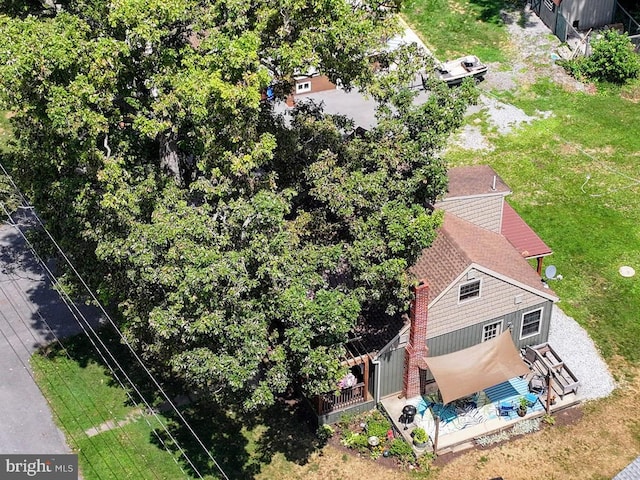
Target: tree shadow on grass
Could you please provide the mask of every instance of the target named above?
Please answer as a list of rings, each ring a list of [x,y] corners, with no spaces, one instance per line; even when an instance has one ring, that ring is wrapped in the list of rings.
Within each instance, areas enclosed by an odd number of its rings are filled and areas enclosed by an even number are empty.
[[[501,14],[502,10],[511,11],[521,10],[525,5],[515,1],[493,0],[470,0],[470,3],[478,7],[479,11],[478,20],[495,25],[499,25],[503,23],[504,19]]]
[[[320,445],[314,434],[313,422],[299,402],[279,400],[274,406],[252,414],[232,411],[204,401],[199,401],[181,409],[181,413],[204,445],[210,452],[230,480],[245,480],[253,478],[261,471],[262,467],[268,465],[276,454],[282,454],[287,461],[302,465],[306,464],[311,454],[318,449]],[[161,448],[167,448],[178,457],[183,469],[196,478],[199,474],[205,477],[224,478],[217,467],[189,430],[175,413],[165,414],[170,420],[166,431],[158,428],[151,436],[151,442]],[[178,445],[182,448],[189,460],[181,455]]]
[[[292,398],[278,399],[277,403],[263,413],[261,421],[261,435],[256,441],[256,458],[263,464],[269,464],[275,454],[281,453],[287,461],[302,465],[307,463],[312,453],[318,450],[321,446],[315,434],[315,420],[311,418],[308,410],[301,400]]]
[[[229,479],[251,479],[259,470],[259,466],[251,461],[247,448],[248,442],[242,431],[243,424],[241,416],[237,416],[211,403],[200,401],[179,409],[189,427],[183,422],[175,412],[168,412],[163,415],[169,419],[167,426],[168,432],[163,429],[157,429],[151,436],[151,442],[161,448],[166,448],[173,452],[179,460],[183,469],[195,478],[199,478],[198,474],[211,478],[224,478],[219,469],[211,459],[205,447]],[[205,448],[196,440],[201,441]]]

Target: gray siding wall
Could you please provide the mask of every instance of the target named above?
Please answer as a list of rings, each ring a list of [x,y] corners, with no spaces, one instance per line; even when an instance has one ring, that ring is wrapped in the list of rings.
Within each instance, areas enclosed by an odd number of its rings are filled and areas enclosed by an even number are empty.
[[[490,317],[485,320],[450,333],[434,337],[428,339],[429,356],[437,356],[447,354],[473,346],[481,342],[483,338],[483,332],[484,326],[500,321],[502,323],[500,331],[505,331],[510,323],[512,327],[512,337],[517,348],[523,348],[528,345],[536,345],[548,341],[550,321],[554,302],[544,301],[501,316]],[[380,364],[381,380],[380,386],[382,397],[398,393],[402,391],[402,379],[404,371],[404,344],[399,348],[387,353]],[[539,334],[521,338],[522,321],[525,314],[538,309],[542,310]],[[433,380],[432,376],[428,372],[426,380]]]
[[[616,0],[564,0],[559,8],[560,12],[564,17],[569,25],[573,25],[573,21],[579,21],[579,30],[585,30],[591,28],[600,27],[612,22],[615,10]]]
[[[501,331],[505,331],[510,323],[512,327],[512,337],[517,348],[522,348],[528,345],[535,345],[548,341],[549,327],[553,304],[551,301],[545,301],[507,314],[488,318],[480,322],[447,334],[429,338],[426,343],[429,348],[429,356],[437,356],[468,348],[481,342],[483,338],[483,332],[484,326],[500,321],[502,325]],[[524,314],[542,308],[542,315],[539,334],[521,338],[522,320]]]
[[[474,269],[474,280],[480,279],[481,283],[480,296],[459,303],[459,286],[473,280],[468,280],[466,276],[453,286],[434,304],[429,309],[427,335],[429,339],[450,333],[479,323],[488,319],[501,317],[513,312],[536,305],[545,300],[545,299],[535,294],[497,278]]]
[[[384,397],[401,391],[403,386],[404,364],[405,356],[405,347],[406,343],[403,343],[401,347],[388,351],[379,357],[380,364],[378,370],[380,377],[380,398]]]
[[[501,195],[486,196],[465,198],[456,198],[436,203],[436,207],[451,213],[469,222],[492,231],[499,233],[501,228],[503,201],[504,197]]]

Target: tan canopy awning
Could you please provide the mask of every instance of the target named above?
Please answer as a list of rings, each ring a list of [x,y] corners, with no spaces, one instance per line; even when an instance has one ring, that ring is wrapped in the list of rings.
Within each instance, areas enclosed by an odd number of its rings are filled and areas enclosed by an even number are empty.
[[[497,337],[463,350],[441,356],[425,358],[428,367],[435,379],[445,404],[516,377],[528,373],[529,369],[520,356],[513,342],[510,331],[506,331]]]

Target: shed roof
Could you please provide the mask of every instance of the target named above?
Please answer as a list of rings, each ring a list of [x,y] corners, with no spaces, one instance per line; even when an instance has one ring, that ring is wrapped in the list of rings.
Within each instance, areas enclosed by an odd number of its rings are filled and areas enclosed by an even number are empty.
[[[429,247],[423,250],[416,264],[410,268],[411,274],[418,279],[428,279],[432,302],[452,284],[469,267],[476,265],[507,278],[544,297],[556,300],[554,293],[544,286],[539,275],[505,237],[500,234],[477,226],[460,218],[453,214],[445,212],[444,222],[434,243]]]
[[[473,166],[455,167],[448,170],[448,179],[449,177],[448,191],[444,198],[445,200],[460,197],[484,195],[500,195],[504,196],[512,192],[508,186],[489,165],[475,165]]]
[[[506,201],[503,205],[503,213],[501,231],[502,234],[524,258],[535,258],[550,255],[552,251]]]

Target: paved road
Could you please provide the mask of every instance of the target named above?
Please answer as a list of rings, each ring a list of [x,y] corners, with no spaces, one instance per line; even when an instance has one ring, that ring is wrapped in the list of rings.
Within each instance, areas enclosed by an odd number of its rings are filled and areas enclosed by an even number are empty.
[[[80,329],[70,310],[47,280],[42,267],[30,252],[16,228],[3,223],[0,227],[0,404],[2,411],[0,418],[0,453],[49,454],[70,452],[63,435],[53,422],[52,413],[30,374],[29,357],[40,345],[48,343],[55,338],[77,333]]]

